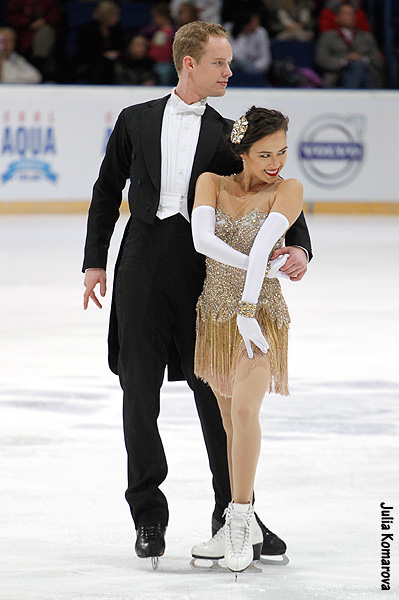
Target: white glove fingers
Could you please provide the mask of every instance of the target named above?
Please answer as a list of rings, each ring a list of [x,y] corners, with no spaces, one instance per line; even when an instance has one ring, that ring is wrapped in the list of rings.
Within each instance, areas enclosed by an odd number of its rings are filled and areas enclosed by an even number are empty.
[[[288,259],[290,255],[288,254],[283,254],[281,255],[275,259],[274,259],[269,263],[272,265],[278,269],[279,269],[285,264]]]
[[[288,276],[284,272],[280,271],[281,267],[285,264],[290,256],[289,254],[284,254],[270,261],[270,268],[267,277],[270,279],[278,277],[282,277],[286,278]]]
[[[248,339],[244,338],[243,337],[247,352],[249,358],[253,358],[253,353],[251,345],[251,341]]]
[[[254,339],[253,338],[253,343],[264,353],[266,353],[269,347],[269,346],[266,340],[263,335],[262,335],[258,337]]]

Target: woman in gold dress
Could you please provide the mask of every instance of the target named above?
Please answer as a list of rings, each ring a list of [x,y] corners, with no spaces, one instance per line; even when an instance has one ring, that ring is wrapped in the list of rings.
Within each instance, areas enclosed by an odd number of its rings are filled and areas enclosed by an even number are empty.
[[[287,138],[288,118],[277,111],[254,107],[234,123],[230,141],[233,152],[243,160],[243,172],[229,176],[204,173],[198,178],[192,219],[193,239],[197,251],[206,255],[207,272],[203,291],[197,304],[197,335],[194,373],[210,385],[218,401],[226,434],[232,500],[226,512],[226,524],[214,544],[224,544],[224,554],[228,567],[234,571],[242,571],[252,562],[257,535],[253,504],[254,479],[260,450],[261,434],[259,420],[260,407],[267,391],[288,395],[287,368],[287,355],[289,315],[277,276],[288,255],[282,255],[271,268],[269,257],[273,250],[284,245],[284,233],[297,219],[302,209],[303,192],[301,183],[294,179],[282,180],[280,173],[287,160]]]

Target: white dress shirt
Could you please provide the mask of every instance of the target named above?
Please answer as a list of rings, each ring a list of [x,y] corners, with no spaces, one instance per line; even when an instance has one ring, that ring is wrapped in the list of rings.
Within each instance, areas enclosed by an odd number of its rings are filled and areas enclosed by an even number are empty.
[[[201,117],[206,107],[206,98],[189,106],[173,91],[166,104],[163,118],[161,136],[161,181],[160,200],[157,214],[158,218],[163,219],[181,213],[189,221],[187,202],[187,197],[192,168],[200,131]]]

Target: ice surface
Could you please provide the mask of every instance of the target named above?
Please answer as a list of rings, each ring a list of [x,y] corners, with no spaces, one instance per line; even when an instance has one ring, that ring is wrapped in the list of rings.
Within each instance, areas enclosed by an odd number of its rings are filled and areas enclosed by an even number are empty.
[[[85,216],[3,216],[0,222],[1,293],[0,298],[1,373],[0,384],[0,600],[219,600],[223,598],[238,600],[372,599],[380,597],[381,501],[395,509],[391,599],[398,593],[399,553],[398,435],[399,379],[397,343],[399,338],[398,218],[313,216],[308,219],[316,254],[302,283],[282,282],[292,317],[290,356],[291,397],[267,396],[261,413],[263,441],[256,483],[256,507],[265,523],[287,541],[290,563],[286,567],[264,565],[262,574],[241,574],[236,584],[231,573],[196,573],[189,566],[191,545],[208,537],[213,504],[210,474],[192,397],[184,383],[164,384],[160,424],[169,464],[169,474],[163,488],[169,500],[171,516],[167,536],[167,551],[155,573],[148,561],[136,558],[134,551],[134,531],[125,497],[126,470],[121,418],[121,394],[117,378],[107,370],[106,341],[110,293],[101,312],[93,304],[87,312],[82,311],[82,249],[85,231]],[[123,217],[116,228],[110,259],[113,264],[124,221]]]

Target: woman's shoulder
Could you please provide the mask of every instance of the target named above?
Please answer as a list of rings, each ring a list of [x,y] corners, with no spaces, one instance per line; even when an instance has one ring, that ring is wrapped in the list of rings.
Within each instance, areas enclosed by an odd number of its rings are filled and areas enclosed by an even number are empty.
[[[297,219],[302,209],[303,199],[303,186],[299,180],[293,178],[282,180],[278,186],[275,195],[271,204],[271,209],[275,211],[280,212],[285,215],[291,224]]]
[[[204,172],[197,178],[197,183],[199,182],[209,184],[215,186],[218,190],[220,186],[225,177],[211,172]]]
[[[302,183],[298,180],[294,178],[287,179],[283,179],[279,184],[276,190],[276,196],[285,197],[293,200],[297,199],[301,201],[303,197],[303,187]]]

